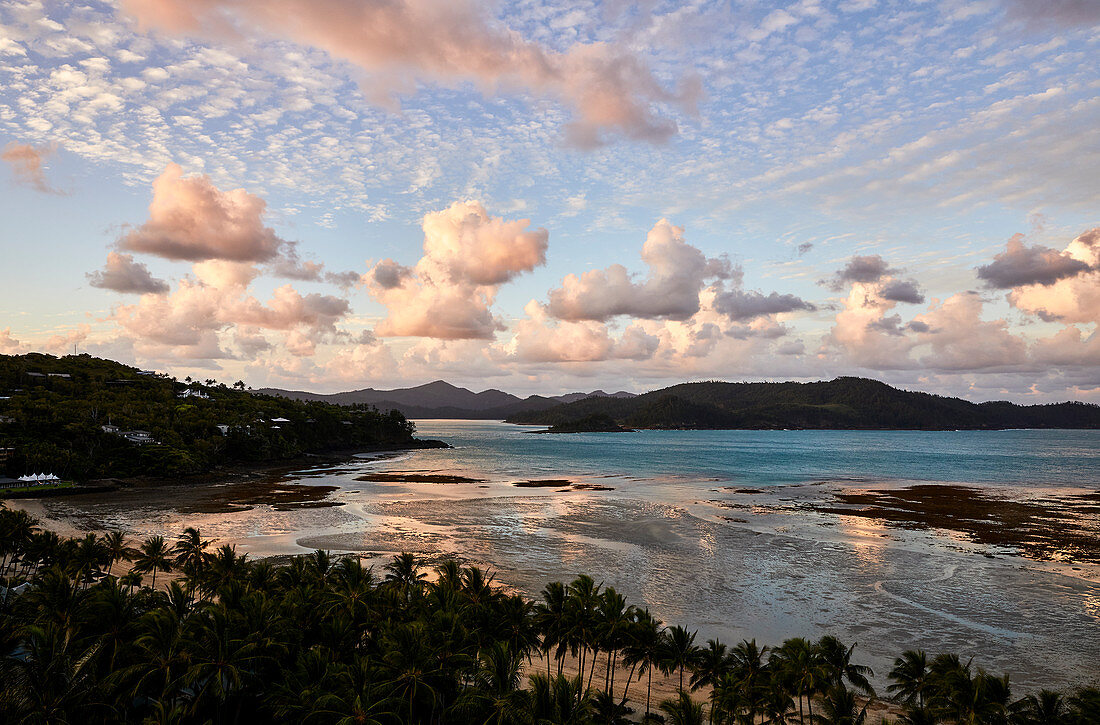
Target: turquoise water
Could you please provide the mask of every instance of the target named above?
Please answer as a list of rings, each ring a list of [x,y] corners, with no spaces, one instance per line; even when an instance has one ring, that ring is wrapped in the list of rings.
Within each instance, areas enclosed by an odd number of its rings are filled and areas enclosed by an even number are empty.
[[[857,480],[954,482],[1014,486],[1091,487],[1100,485],[1100,431],[1032,430],[934,432],[912,431],[643,431],[613,434],[533,434],[538,428],[477,421],[417,420],[418,436],[445,440],[456,448],[417,456],[418,463],[474,473],[493,479],[555,477],[586,479],[611,476],[653,480],[671,479],[728,482],[750,486],[812,482],[819,480]]]

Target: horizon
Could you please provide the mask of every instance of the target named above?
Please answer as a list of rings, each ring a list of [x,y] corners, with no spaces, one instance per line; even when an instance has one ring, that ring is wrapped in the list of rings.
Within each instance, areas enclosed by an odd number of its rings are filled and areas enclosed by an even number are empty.
[[[642,391],[718,376],[768,382],[864,377],[904,389],[981,401],[1100,403],[1100,177],[1100,68],[1100,5],[1075,2],[838,0],[656,2],[639,8],[611,2],[482,5],[468,2],[329,3],[317,13],[306,0],[286,0],[280,14],[255,1],[115,0],[76,6],[19,0],[0,6],[0,177],[5,263],[0,272],[0,353],[81,351],[174,375],[242,380],[251,386],[332,393],[366,388],[395,389],[434,379],[525,396],[600,389]]]

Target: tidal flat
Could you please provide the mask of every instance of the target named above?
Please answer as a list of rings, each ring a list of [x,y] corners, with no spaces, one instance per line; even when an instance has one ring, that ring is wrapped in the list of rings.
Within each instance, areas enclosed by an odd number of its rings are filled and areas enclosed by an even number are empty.
[[[63,532],[122,528],[135,536],[174,535],[188,524],[252,557],[291,555],[317,549],[364,553],[380,561],[392,552],[411,551],[426,557],[453,556],[493,568],[497,581],[535,597],[547,582],[589,573],[666,621],[698,629],[701,637],[776,643],[788,637],[832,634],[858,644],[857,651],[881,677],[897,654],[908,648],[957,652],[994,672],[1008,672],[1019,690],[1087,684],[1100,672],[1100,568],[1096,509],[1100,486],[1099,436],[1000,437],[886,433],[689,431],[611,437],[594,434],[524,437],[522,428],[483,422],[421,422],[422,432],[455,443],[457,448],[360,457],[346,463],[284,473],[269,479],[127,489],[110,494],[18,503]]]

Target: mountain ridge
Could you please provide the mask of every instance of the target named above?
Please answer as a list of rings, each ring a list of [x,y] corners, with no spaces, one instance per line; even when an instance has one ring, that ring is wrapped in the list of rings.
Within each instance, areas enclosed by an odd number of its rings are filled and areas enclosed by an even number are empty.
[[[506,418],[506,422],[564,427],[594,416],[605,416],[622,427],[657,429],[851,429],[972,430],[1018,428],[1100,428],[1100,405],[1076,402],[1024,406],[1005,401],[972,402],[956,398],[898,389],[876,380],[843,376],[827,382],[739,383],[717,382],[683,383],[625,399],[589,398],[538,410],[525,411]]]
[[[592,397],[626,398],[635,395],[624,391],[612,393],[596,390],[589,393],[574,392],[556,396],[532,395],[524,398],[492,388],[477,393],[441,380],[436,380],[419,386],[386,390],[368,388],[329,394],[273,388],[263,388],[252,391],[258,394],[270,395],[302,401],[334,403],[340,405],[368,404],[383,410],[397,410],[407,417],[414,418],[496,419],[502,419],[521,412],[543,409]]]

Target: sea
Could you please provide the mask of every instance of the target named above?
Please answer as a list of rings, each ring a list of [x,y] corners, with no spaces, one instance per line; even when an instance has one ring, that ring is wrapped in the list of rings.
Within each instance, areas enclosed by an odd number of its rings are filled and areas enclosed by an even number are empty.
[[[27,505],[50,524],[73,532],[121,528],[135,535],[174,535],[189,524],[253,557],[283,556],[320,549],[357,554],[380,566],[398,551],[412,551],[433,562],[446,555],[490,569],[500,585],[535,598],[547,583],[587,573],[662,620],[697,630],[700,644],[712,638],[731,644],[746,638],[771,646],[789,637],[835,635],[856,646],[854,659],[873,666],[880,687],[896,656],[907,649],[955,653],[994,673],[1008,673],[1017,693],[1100,682],[1100,431],[1026,430],[984,431],[640,431],[628,433],[541,434],[534,428],[493,421],[419,420],[417,436],[446,441],[452,448],[360,455],[345,463],[288,471],[277,479],[274,499],[239,481],[50,499]],[[325,486],[324,495],[295,499],[294,492]]]

